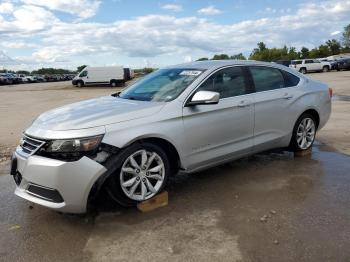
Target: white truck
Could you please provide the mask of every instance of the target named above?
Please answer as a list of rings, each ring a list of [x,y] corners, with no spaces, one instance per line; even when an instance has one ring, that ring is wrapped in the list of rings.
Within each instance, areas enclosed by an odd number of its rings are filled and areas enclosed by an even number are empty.
[[[322,72],[327,72],[332,69],[331,63],[327,62],[322,62],[317,59],[304,59],[300,60],[292,60],[290,65],[289,66],[289,67],[298,71],[304,74],[305,74],[308,72],[313,72],[317,71]]]
[[[111,87],[116,87],[118,84],[125,83],[124,69],[123,66],[114,66],[96,67],[92,67],[86,66],[82,71],[77,74],[72,81],[72,84],[82,88],[85,84],[86,85],[107,84],[113,86]]]

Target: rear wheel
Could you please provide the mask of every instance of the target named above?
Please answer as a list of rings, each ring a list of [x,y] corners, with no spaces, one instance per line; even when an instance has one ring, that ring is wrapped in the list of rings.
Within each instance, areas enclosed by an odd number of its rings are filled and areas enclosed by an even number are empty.
[[[303,114],[297,121],[294,127],[291,141],[290,146],[293,151],[303,151],[307,150],[312,147],[313,143],[315,139],[317,126],[316,123],[315,119],[312,115],[308,114]]]
[[[330,70],[328,66],[324,66],[323,68],[323,72],[329,72],[329,70]]]
[[[122,151],[119,158],[120,160],[116,172],[111,176],[107,182],[107,190],[112,199],[123,206],[133,206],[140,202],[151,198],[161,192],[164,187],[171,172],[170,165],[167,155],[161,147],[150,143],[144,143],[142,144],[134,144]]]
[[[111,83],[111,87],[117,87],[117,82],[115,81],[111,81],[110,85]]]
[[[308,73],[307,72],[306,68],[302,68],[298,71],[301,73],[304,74]]]

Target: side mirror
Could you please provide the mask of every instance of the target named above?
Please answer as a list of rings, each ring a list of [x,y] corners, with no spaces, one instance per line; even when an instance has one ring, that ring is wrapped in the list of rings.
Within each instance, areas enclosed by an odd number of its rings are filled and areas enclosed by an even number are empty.
[[[195,93],[191,100],[187,104],[187,106],[202,105],[214,104],[218,104],[220,98],[220,94],[216,92],[208,91],[197,91],[199,92]]]

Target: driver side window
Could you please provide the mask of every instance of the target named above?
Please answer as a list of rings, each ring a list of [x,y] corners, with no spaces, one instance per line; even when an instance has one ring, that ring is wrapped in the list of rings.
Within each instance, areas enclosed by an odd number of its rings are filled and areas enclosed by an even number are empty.
[[[88,73],[88,71],[84,70],[86,71],[81,72],[79,76],[80,77],[86,77]]]
[[[207,91],[218,92],[220,95],[220,99],[225,98],[237,96],[246,94],[246,87],[245,78],[243,72],[242,67],[236,66],[234,67],[226,68],[219,71],[210,76],[196,91]]]

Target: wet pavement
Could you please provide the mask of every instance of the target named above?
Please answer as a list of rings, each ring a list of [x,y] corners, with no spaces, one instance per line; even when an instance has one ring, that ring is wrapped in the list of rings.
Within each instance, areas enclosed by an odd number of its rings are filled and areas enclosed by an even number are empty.
[[[9,175],[0,175],[0,261],[164,261],[276,261],[350,261],[350,157],[319,143],[314,146],[312,155],[303,157],[295,157],[292,153],[279,151],[260,154],[192,175],[181,175],[173,179],[168,187],[169,197],[169,206],[144,214],[134,209],[123,209],[113,205],[104,197],[100,197],[100,207],[96,215],[91,214],[84,217],[60,214],[38,206],[30,208],[30,204],[13,195],[14,183]],[[6,166],[0,173],[6,173]]]

